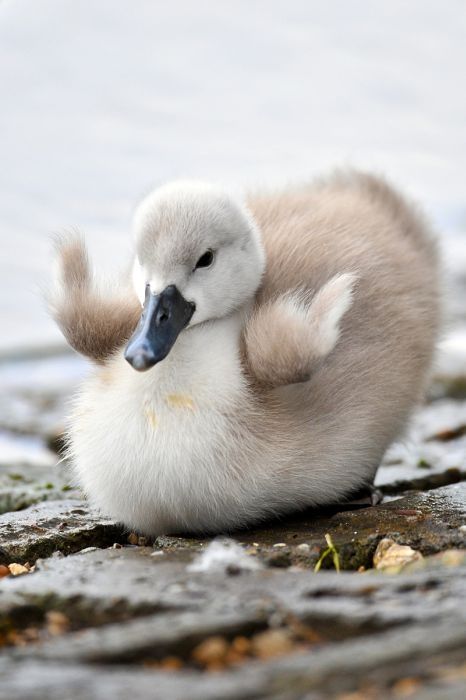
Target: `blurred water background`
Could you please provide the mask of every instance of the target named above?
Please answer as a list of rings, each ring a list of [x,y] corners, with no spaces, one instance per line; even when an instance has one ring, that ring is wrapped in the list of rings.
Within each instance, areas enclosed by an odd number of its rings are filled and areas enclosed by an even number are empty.
[[[65,344],[46,313],[40,289],[51,277],[51,234],[75,226],[85,233],[97,263],[108,273],[126,265],[131,248],[130,225],[133,207],[150,188],[172,178],[199,177],[237,187],[284,185],[325,173],[336,166],[350,165],[382,172],[423,206],[439,233],[447,267],[451,324],[448,339],[451,349],[462,353],[466,348],[464,294],[466,286],[466,92],[464,88],[466,61],[466,5],[463,0],[392,2],[295,0],[173,1],[136,0],[3,0],[0,5],[0,309],[2,321],[0,355],[6,358],[46,353]]]

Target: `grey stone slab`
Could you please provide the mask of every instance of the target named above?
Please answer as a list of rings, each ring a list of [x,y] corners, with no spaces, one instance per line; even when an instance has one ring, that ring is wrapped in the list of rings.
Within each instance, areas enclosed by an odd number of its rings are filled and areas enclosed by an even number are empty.
[[[35,504],[46,501],[61,501],[65,495],[68,500],[74,498],[79,501],[83,495],[76,489],[72,489],[66,485],[60,487],[55,483],[44,481],[30,485],[26,484],[19,484],[12,486],[8,483],[2,486],[0,479],[0,514],[18,511]]]
[[[295,654],[275,660],[268,679],[267,688],[272,697],[282,691],[288,691],[291,687],[298,698],[299,693],[314,689],[324,690],[331,694],[352,689],[363,681],[368,682],[372,680],[382,687],[398,678],[428,671],[433,662],[446,661],[453,659],[466,659],[466,628],[463,622],[446,621],[442,622],[420,624],[416,626],[391,630],[375,636],[349,640],[311,653],[301,655]]]
[[[30,657],[38,659],[61,660],[65,662],[75,662],[125,664],[135,662],[140,662],[144,659],[159,659],[172,655],[183,655],[207,637],[219,634],[230,637],[262,629],[266,626],[264,616],[247,612],[223,610],[219,612],[208,608],[198,612],[162,613],[117,624],[110,624],[69,634],[65,638],[55,639],[35,647],[32,645],[10,651],[11,658]]]
[[[40,562],[36,573],[2,580],[0,587],[0,620],[15,620],[24,627],[24,609],[39,625],[48,610],[65,610],[74,630],[64,637],[43,639],[40,645],[31,645],[10,652],[11,658],[61,659],[65,662],[112,663],[138,662],[145,658],[160,658],[172,654],[184,657],[192,647],[204,637],[214,634],[230,637],[236,634],[246,635],[269,626],[287,624],[290,615],[308,625],[321,635],[328,646],[346,639],[373,635],[401,625],[405,628],[436,620],[440,623],[466,621],[466,609],[458,603],[466,597],[466,567],[446,567],[397,576],[324,572],[318,574],[305,570],[264,569],[245,572],[239,575],[224,573],[192,573],[184,561],[163,561],[151,555],[149,548],[126,547],[122,549],[97,550]]]
[[[0,559],[2,563],[34,561],[40,557],[48,556],[57,550],[66,553],[78,551],[87,546],[108,545],[122,537],[122,529],[110,520],[92,512],[86,503],[70,500],[39,503],[16,513],[7,513],[0,516]]]
[[[403,498],[374,507],[346,510],[309,511],[253,529],[235,533],[235,537],[269,565],[286,567],[295,564],[312,567],[326,546],[325,534],[330,533],[339,552],[341,566],[345,569],[356,569],[361,566],[371,566],[372,556],[381,537],[390,537],[401,544],[408,544],[428,555],[449,548],[466,547],[466,531],[462,527],[466,521],[466,481],[425,492],[413,493]],[[46,556],[56,550],[68,553],[78,551],[86,546],[105,546],[123,537],[120,527],[90,510],[84,502],[58,501],[39,504],[18,513],[8,513],[0,516],[0,545],[3,549],[3,559],[22,562]],[[155,540],[155,547],[169,555],[177,552],[183,557],[201,549],[210,541],[206,538],[160,537]]]
[[[235,533],[235,537],[268,565],[286,567],[292,564],[312,567],[326,546],[325,534],[330,533],[339,552],[341,566],[345,569],[356,569],[361,566],[371,567],[372,556],[381,537],[390,537],[401,544],[408,544],[428,555],[449,548],[466,547],[466,533],[463,527],[466,521],[466,481],[425,492],[413,493],[403,498],[374,507],[346,510],[309,511],[253,529]],[[104,546],[122,538],[122,529],[114,523],[92,512],[84,502],[58,501],[34,506],[18,513],[8,513],[0,516],[0,545],[3,549],[3,560],[23,562],[46,556],[56,550],[68,553],[78,551],[86,546]],[[206,538],[160,537],[155,540],[155,547],[171,557],[175,551],[182,557],[189,557],[191,552],[200,551],[210,540]],[[330,560],[324,562],[324,567],[331,564]]]
[[[213,674],[196,673],[190,670],[174,673],[134,669],[127,665],[118,667],[98,665],[60,664],[13,658],[0,662],[0,698],[38,700],[45,697],[82,699],[127,698],[129,691],[132,698],[161,697],[169,700],[188,697],[193,700],[215,698],[301,698],[311,693],[310,698],[329,697],[356,689],[363,684],[377,686],[381,692],[378,697],[399,678],[415,675],[428,675],[436,665],[461,662],[465,658],[466,628],[464,621],[425,623],[410,628],[397,628],[378,635],[348,640],[303,653],[293,654],[261,663],[253,662],[231,671]]]
[[[427,555],[450,548],[464,548],[466,544],[466,532],[460,527],[466,523],[466,481],[425,492],[415,492],[404,497],[373,507],[345,510],[340,506],[322,511],[307,511],[279,522],[235,534],[236,539],[255,548],[258,553],[264,556],[271,565],[286,566],[292,563],[313,565],[326,545],[324,537],[328,532],[339,550],[341,568],[356,569],[361,566],[371,566],[372,557],[378,542],[383,537],[389,537],[401,544],[407,544]],[[309,544],[309,551],[306,555],[300,551],[299,544]],[[330,560],[324,565],[332,565]]]
[[[42,501],[59,500],[82,499],[82,494],[78,489],[71,486],[71,475],[66,465],[62,462],[58,463],[58,459],[54,454],[52,464],[31,461],[15,463],[9,462],[0,465],[0,514],[20,510]]]
[[[443,611],[443,600],[465,593],[466,563],[461,567],[440,567],[417,571],[410,575],[393,577],[378,573],[359,575],[323,571],[317,575],[312,570],[262,569],[235,575],[218,572],[194,573],[188,567],[189,562],[172,555],[165,559],[152,556],[150,547],[125,547],[120,549],[97,549],[62,557],[55,557],[38,561],[35,573],[1,581],[0,612],[9,612],[9,595],[14,595],[14,600],[43,601],[51,593],[56,600],[71,601],[80,597],[91,601],[124,600],[135,608],[144,603],[158,605],[160,610],[183,610],[198,611],[206,609],[239,609],[241,605],[255,608],[263,606],[263,600],[276,600],[288,606],[300,606],[302,612],[316,612],[327,606],[334,611],[347,609],[350,615],[365,609],[377,610],[381,598],[393,598],[390,608],[401,592],[399,608],[404,610],[405,619],[415,619],[425,611],[427,602],[432,601],[435,608],[430,614]],[[434,581],[436,586],[425,584]]]
[[[15,663],[10,661],[2,666],[0,660],[0,700],[130,700],[150,700],[154,699],[173,700],[246,700],[264,697],[255,674],[229,674],[201,675],[193,672],[173,673],[158,673],[138,668],[89,666],[74,664],[35,662]]]

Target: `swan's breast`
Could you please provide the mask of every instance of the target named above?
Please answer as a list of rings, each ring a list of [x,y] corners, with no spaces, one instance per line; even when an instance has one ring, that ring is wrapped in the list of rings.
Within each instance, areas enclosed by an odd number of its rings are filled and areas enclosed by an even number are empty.
[[[144,510],[155,501],[180,510],[180,501],[184,500],[186,509],[192,508],[196,494],[226,487],[229,465],[234,468],[233,452],[238,449],[235,425],[247,399],[247,390],[241,369],[235,334],[227,328],[221,333],[211,334],[200,350],[200,333],[192,333],[178,349],[178,353],[146,373],[138,374],[120,357],[84,385],[72,422],[71,439],[77,477],[86,492],[93,495],[95,501],[109,513]]]

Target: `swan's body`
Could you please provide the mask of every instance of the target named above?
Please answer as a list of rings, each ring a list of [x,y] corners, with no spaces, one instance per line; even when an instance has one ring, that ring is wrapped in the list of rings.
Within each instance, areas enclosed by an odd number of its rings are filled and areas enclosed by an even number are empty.
[[[80,243],[67,243],[62,250],[65,294],[58,296],[55,313],[73,347],[104,363],[84,385],[71,420],[70,443],[77,479],[94,504],[130,527],[152,534],[185,530],[223,530],[254,522],[270,514],[336,501],[371,483],[386,448],[401,433],[412,407],[421,396],[431,361],[438,325],[437,265],[435,247],[423,224],[398,195],[374,177],[353,175],[278,195],[249,198],[248,204],[254,223],[246,213],[233,222],[231,236],[241,236],[237,250],[223,229],[232,214],[223,200],[221,217],[209,203],[218,191],[181,185],[149,198],[135,217],[139,253],[133,276],[140,299],[147,283],[157,295],[167,285],[175,285],[196,308],[189,326],[181,332],[167,357],[145,373],[136,372],[124,359],[123,346],[135,325],[140,306],[129,293],[120,307],[117,301],[104,302],[92,289]],[[195,275],[183,267],[183,244],[210,247],[210,240],[201,241],[205,229],[214,220],[219,254],[211,269]],[[223,254],[221,245],[233,246]]]

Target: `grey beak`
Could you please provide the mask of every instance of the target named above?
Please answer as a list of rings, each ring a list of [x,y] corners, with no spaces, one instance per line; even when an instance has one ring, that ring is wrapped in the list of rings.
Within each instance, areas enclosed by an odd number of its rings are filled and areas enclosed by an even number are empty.
[[[164,359],[168,354],[173,346],[179,334],[188,324],[195,310],[195,306],[192,302],[188,302],[174,285],[170,285],[158,295],[152,294],[147,284],[142,316],[136,329],[129,341],[125,351],[125,358],[136,371],[145,371]]]

